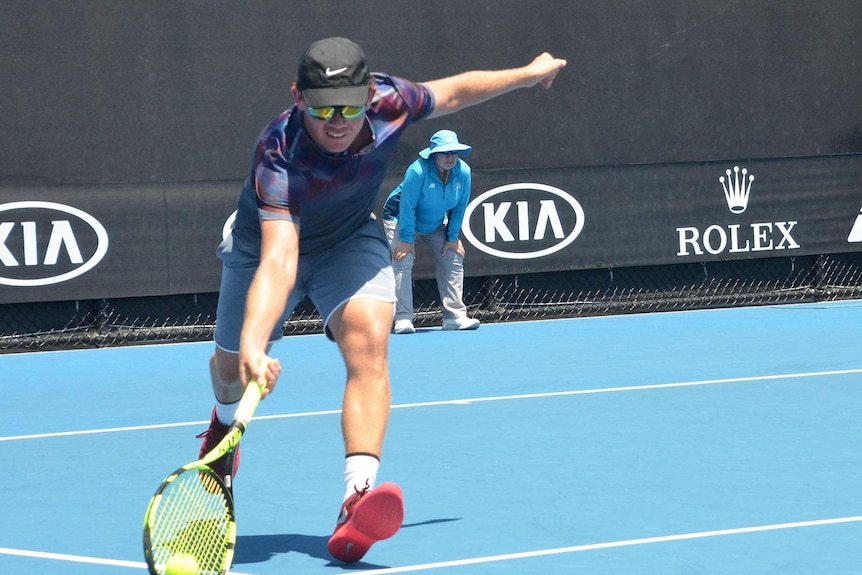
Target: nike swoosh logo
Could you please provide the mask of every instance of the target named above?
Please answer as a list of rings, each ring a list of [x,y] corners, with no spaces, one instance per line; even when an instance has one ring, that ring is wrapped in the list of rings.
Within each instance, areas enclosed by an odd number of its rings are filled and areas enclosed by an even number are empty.
[[[349,68],[345,67],[334,70],[331,70],[328,66],[324,72],[327,77],[331,77],[339,74],[346,71]]]

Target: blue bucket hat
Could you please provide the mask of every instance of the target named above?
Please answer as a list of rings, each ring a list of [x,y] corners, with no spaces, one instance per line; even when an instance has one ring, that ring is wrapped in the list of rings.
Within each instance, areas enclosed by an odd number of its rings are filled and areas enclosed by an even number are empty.
[[[442,152],[458,151],[465,156],[470,153],[472,147],[468,145],[460,143],[457,135],[454,131],[448,130],[439,130],[433,134],[430,140],[430,146],[419,152],[419,156],[424,159],[428,159],[431,154]]]

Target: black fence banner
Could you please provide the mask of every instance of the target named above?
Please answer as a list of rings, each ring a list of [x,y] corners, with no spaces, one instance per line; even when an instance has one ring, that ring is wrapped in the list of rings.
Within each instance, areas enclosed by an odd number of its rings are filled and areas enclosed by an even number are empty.
[[[473,192],[461,232],[467,251],[465,274],[480,276],[842,253],[862,250],[862,155],[611,167],[474,172]],[[0,303],[217,292],[221,268],[214,251],[230,223],[241,182],[205,183],[39,187],[0,194]],[[414,276],[418,279],[434,277],[433,258],[419,250]],[[381,199],[396,181],[389,178],[381,191]]]
[[[462,229],[469,254],[464,263],[467,276],[475,276],[600,268],[611,268],[848,252],[862,250],[862,223],[856,223],[862,207],[862,156],[848,156],[542,170],[474,172],[473,194]],[[433,277],[420,255],[417,270],[420,276]]]

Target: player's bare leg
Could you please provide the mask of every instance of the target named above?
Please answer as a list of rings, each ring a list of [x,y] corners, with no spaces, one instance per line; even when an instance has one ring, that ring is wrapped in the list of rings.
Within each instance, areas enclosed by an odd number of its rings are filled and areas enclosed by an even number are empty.
[[[213,448],[227,432],[244,390],[239,377],[239,354],[217,347],[210,359],[210,370],[211,382],[216,404],[211,415],[210,427],[197,437],[204,439],[198,455],[202,456]],[[210,468],[224,480],[228,474],[228,469],[232,470],[230,476],[235,476],[239,466],[240,458],[240,446],[237,446],[232,453],[210,464]]]
[[[329,325],[344,359],[347,372],[347,380],[343,401],[342,424],[346,455],[345,478],[347,490],[335,532],[329,542],[329,551],[335,558],[345,562],[354,562],[360,559],[374,542],[390,537],[399,529],[403,518],[403,501],[400,489],[395,484],[385,483],[374,489],[376,475],[388,421],[391,397],[388,367],[388,344],[394,304],[370,298],[355,298],[347,303],[330,318]]]
[[[229,352],[217,347],[210,359],[210,373],[214,395],[217,400],[223,403],[230,404],[239,401],[244,390],[239,380],[239,370],[238,353]]]
[[[197,436],[203,440],[199,453],[199,457],[208,452],[222,439],[229,429],[235,411],[243,392],[243,387],[239,380],[238,354],[229,352],[217,347],[210,359],[210,371],[212,387],[216,403],[211,415],[210,425],[207,430]],[[238,469],[240,460],[240,448],[238,445],[232,453],[213,462],[210,467],[222,480],[230,484]],[[229,474],[231,479],[226,478]]]
[[[380,457],[389,415],[391,395],[388,368],[388,346],[393,304],[370,298],[356,298],[349,301],[331,317],[329,325],[344,359],[347,375],[343,404],[342,424],[346,453],[360,452],[373,454]]]

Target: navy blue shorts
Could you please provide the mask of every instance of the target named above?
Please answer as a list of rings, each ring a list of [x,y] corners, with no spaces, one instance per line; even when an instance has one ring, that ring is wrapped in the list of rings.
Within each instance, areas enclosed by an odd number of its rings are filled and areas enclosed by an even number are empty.
[[[283,324],[303,298],[307,295],[323,319],[327,337],[333,339],[327,327],[331,315],[352,298],[367,297],[389,302],[395,302],[395,286],[389,246],[377,220],[369,219],[368,223],[356,232],[324,252],[300,255],[295,288],[289,296],[283,313],[270,337],[270,344],[283,337]],[[233,238],[230,234],[218,248],[218,257],[223,260],[223,265],[215,334],[215,345],[227,351],[238,353],[240,336],[244,318],[246,295],[258,266],[258,257],[233,247]]]

